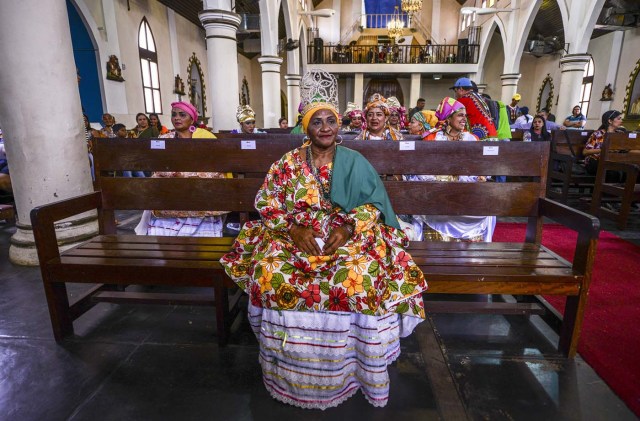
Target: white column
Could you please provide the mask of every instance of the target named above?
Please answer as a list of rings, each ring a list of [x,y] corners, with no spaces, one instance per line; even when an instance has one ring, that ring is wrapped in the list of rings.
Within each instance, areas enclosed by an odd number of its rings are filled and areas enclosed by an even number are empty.
[[[258,62],[261,64],[262,72],[263,109],[263,123],[265,128],[274,128],[278,127],[278,120],[280,117],[280,69],[283,59],[277,56],[263,56],[258,58]]]
[[[404,104],[407,109],[408,110],[416,106],[417,101],[420,97],[421,87],[421,73],[412,73],[411,76],[409,102],[408,104]]]
[[[115,0],[103,0],[102,5],[104,20],[104,25],[108,43],[108,51],[106,55],[100,50],[102,68],[101,71],[104,72],[104,65],[108,60],[110,55],[116,55],[120,60],[125,81],[131,77],[139,77],[139,62],[127,63],[121,54],[118,33]],[[127,100],[127,88],[131,89],[130,82],[123,82],[113,81],[106,79],[106,74],[103,73],[104,94],[106,105],[105,111],[114,114],[126,115],[129,114]],[[133,71],[126,70],[125,67]],[[137,28],[135,33],[137,34]]]
[[[558,104],[555,111],[558,122],[562,122],[565,117],[571,114],[572,108],[579,103],[580,99],[584,71],[591,57],[585,54],[567,54],[560,59],[561,77],[558,96]]]
[[[180,61],[178,45],[178,39],[176,27],[175,11],[167,7],[167,17],[169,32],[170,48],[172,61],[173,77],[180,74]],[[181,101],[181,96],[173,91],[173,100],[177,101]],[[186,73],[182,73],[181,77],[183,81],[186,79],[188,80],[190,76],[186,76]],[[163,108],[168,109],[167,104]],[[185,69],[186,72],[186,66]]]
[[[441,9],[441,0],[433,0],[432,3],[431,36],[433,45],[440,43],[440,37],[439,39],[440,31]],[[412,106],[415,106],[414,103],[412,103]]]
[[[364,93],[364,77],[363,73],[355,73],[354,88],[353,102],[360,107],[363,107],[367,104],[364,104],[364,97],[363,99]]]
[[[290,126],[294,126],[297,120],[298,108],[300,101],[300,84],[301,76],[294,74],[288,74],[284,77],[287,84],[288,110],[288,114],[287,118]]]
[[[66,5],[64,0],[0,1],[0,58],[0,119],[5,138],[7,158],[10,163],[13,190],[18,214],[17,230],[11,240],[9,256],[13,263],[28,265],[38,265],[29,212],[35,207],[93,191],[82,117],[82,111],[78,89]],[[89,238],[97,232],[96,215],[83,215],[68,219],[57,227],[58,240],[63,250]],[[38,115],[47,115],[46,119],[32,118]],[[51,122],[55,122],[55,130],[51,131]],[[37,31],[33,25],[34,21],[38,23]]]
[[[611,48],[608,62],[608,66],[602,86],[606,86],[607,84],[611,84],[612,89],[615,93],[617,89],[616,84],[617,76],[625,33],[624,31],[615,31],[610,35],[612,39],[612,48]],[[600,101],[600,111],[597,115],[593,112],[589,112],[594,120],[600,120],[602,115],[607,111],[612,110],[612,101]],[[590,107],[590,110],[595,110],[597,107]],[[599,94],[597,90],[595,94]]]
[[[208,89],[213,111],[211,125],[214,131],[237,129],[236,110],[239,104],[239,90],[236,33],[241,21],[240,15],[221,9],[209,9],[200,12],[199,17],[206,31],[208,74]],[[185,74],[186,80],[191,76]]]
[[[486,89],[488,85],[487,84],[479,83],[477,85],[478,89],[478,93],[483,94]]]
[[[505,104],[509,104],[514,94],[517,92],[518,82],[521,77],[521,73],[507,73],[500,76],[502,83],[502,90],[501,99]]]

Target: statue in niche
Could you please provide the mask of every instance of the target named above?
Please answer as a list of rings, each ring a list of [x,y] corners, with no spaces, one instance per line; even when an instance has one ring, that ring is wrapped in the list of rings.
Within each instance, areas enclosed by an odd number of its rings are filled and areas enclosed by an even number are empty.
[[[240,105],[247,105],[250,103],[249,88],[246,76],[244,76],[243,79],[241,87],[241,92]]]
[[[126,80],[122,76],[122,71],[119,64],[119,61],[116,55],[110,55],[109,60],[106,65],[107,70],[107,74],[106,76],[108,80],[112,80],[122,82]]]
[[[613,91],[611,87],[611,84],[607,84],[602,93],[602,96],[601,101],[611,101],[612,99]]]
[[[183,81],[179,75],[175,75],[174,89],[174,93],[178,94],[179,95],[185,95],[185,86]]]

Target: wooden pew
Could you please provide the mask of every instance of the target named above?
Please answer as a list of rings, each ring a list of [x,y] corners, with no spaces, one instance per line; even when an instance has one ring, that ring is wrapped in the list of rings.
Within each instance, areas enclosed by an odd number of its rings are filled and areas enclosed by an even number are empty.
[[[552,146],[549,165],[549,172],[547,190],[547,196],[562,203],[567,204],[570,196],[570,188],[578,188],[578,197],[590,194],[593,189],[595,177],[586,173],[584,169],[584,156],[582,152],[587,141],[591,135],[592,130],[554,130],[552,133]]]
[[[559,351],[570,357],[575,356],[588,291],[599,226],[596,218],[545,198],[546,177],[549,149],[548,142],[395,142],[345,141],[344,145],[361,152],[381,174],[439,174],[478,175],[505,174],[509,179],[529,181],[466,183],[383,181],[397,214],[518,216],[529,218],[525,242],[505,243],[475,243],[411,242],[409,251],[424,272],[430,287],[428,294],[509,294],[529,296],[536,302],[500,303],[474,303],[472,308],[449,302],[427,302],[427,311],[496,312],[514,314],[540,314],[556,321],[557,312],[535,297],[543,294],[567,296],[566,309],[561,323],[554,323],[560,336]],[[224,344],[231,313],[226,301],[233,284],[224,274],[218,260],[231,246],[232,238],[139,237],[130,235],[116,235],[114,213],[116,209],[230,210],[247,212],[253,209],[254,197],[263,180],[254,178],[215,179],[125,178],[98,176],[99,190],[94,193],[33,209],[32,220],[55,338],[60,340],[73,332],[72,322],[99,300],[152,303],[151,295],[137,296],[113,290],[112,284],[123,286],[131,284],[153,285],[208,286],[214,288],[215,296],[206,298],[208,304],[215,301],[219,341]],[[97,174],[123,169],[177,171],[264,172],[287,151],[299,146],[298,138],[260,139],[249,145],[232,138],[216,140],[165,140],[165,149],[150,149],[150,140],[99,139],[94,148]],[[98,209],[101,235],[70,250],[58,252],[53,222],[90,209]],[[573,263],[567,262],[540,244],[543,217],[548,217],[579,233]],[[65,282],[105,283],[69,307]],[[158,299],[173,303],[177,298],[172,295]],[[203,299],[189,295],[187,302],[194,303]]]
[[[591,213],[598,216],[605,216],[615,220],[618,227],[622,230],[626,229],[629,215],[633,202],[640,201],[640,186],[637,182],[640,171],[640,143],[637,133],[614,133],[605,135],[605,139],[601,149],[591,206]],[[605,182],[608,170],[624,174],[624,181],[615,183]],[[620,203],[620,210],[603,206],[605,199],[609,203]]]

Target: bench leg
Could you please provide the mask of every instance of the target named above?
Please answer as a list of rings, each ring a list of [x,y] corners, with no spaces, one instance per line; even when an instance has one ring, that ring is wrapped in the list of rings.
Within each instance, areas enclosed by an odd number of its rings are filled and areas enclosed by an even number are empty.
[[[574,358],[576,354],[586,305],[587,297],[586,293],[582,292],[579,296],[568,296],[566,302],[559,340],[558,349],[565,357]]]
[[[226,287],[222,285],[222,281],[220,281],[218,286],[214,286],[215,301],[216,309],[216,321],[217,327],[218,343],[221,347],[227,345],[231,320],[229,320],[229,312],[228,291]]]
[[[60,343],[66,336],[74,335],[72,319],[70,312],[66,286],[64,283],[55,283],[44,280],[44,287],[55,340]]]

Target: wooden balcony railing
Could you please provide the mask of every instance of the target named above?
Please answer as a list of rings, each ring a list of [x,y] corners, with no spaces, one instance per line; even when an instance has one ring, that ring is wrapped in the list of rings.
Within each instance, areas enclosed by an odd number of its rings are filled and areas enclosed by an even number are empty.
[[[355,46],[327,45],[325,46],[317,44],[308,46],[308,64],[380,64],[384,63],[393,64],[403,63],[408,64],[449,64],[458,63],[477,64],[480,49],[478,45],[395,45],[379,45],[373,46],[369,45]]]

